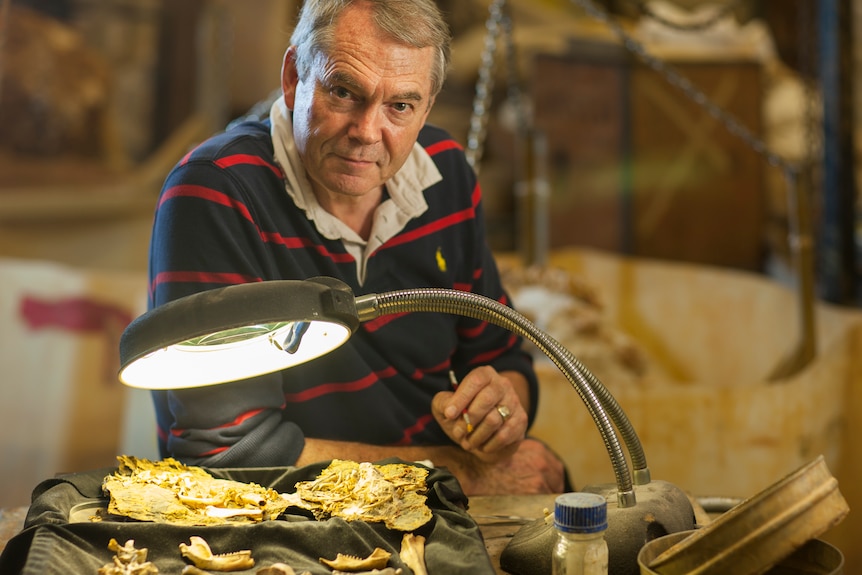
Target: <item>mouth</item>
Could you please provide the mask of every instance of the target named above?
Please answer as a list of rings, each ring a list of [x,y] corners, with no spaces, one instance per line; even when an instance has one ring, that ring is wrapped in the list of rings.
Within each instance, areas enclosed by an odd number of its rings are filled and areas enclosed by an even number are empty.
[[[343,173],[357,175],[374,168],[377,165],[375,161],[349,157],[336,154],[334,157],[341,167],[340,169]]]
[[[359,158],[354,158],[346,156],[340,155],[335,155],[339,160],[347,164],[351,165],[362,166],[369,165],[373,165],[375,162],[371,160],[366,160]]]

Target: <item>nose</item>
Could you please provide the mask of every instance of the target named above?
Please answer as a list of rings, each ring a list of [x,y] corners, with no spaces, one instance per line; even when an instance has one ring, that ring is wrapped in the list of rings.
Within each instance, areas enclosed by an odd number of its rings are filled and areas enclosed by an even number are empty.
[[[383,115],[380,109],[376,106],[364,106],[356,111],[351,121],[348,132],[349,137],[363,144],[371,144],[377,142],[380,138],[382,127]]]

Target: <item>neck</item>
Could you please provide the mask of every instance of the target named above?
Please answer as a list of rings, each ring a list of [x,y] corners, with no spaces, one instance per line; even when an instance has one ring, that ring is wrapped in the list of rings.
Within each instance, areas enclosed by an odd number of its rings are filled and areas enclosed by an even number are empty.
[[[359,196],[352,196],[337,194],[318,194],[318,200],[322,208],[343,222],[365,240],[369,239],[373,225],[374,215],[383,198],[383,192],[381,188]]]

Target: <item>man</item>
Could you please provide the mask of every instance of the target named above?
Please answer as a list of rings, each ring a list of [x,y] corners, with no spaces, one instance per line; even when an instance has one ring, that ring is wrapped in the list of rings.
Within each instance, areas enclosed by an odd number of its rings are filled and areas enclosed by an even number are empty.
[[[283,97],[274,104],[268,121],[244,123],[202,144],[179,163],[166,180],[156,213],[150,258],[152,307],[191,293],[235,283],[329,275],[347,282],[357,295],[408,287],[444,287],[473,291],[507,302],[491,254],[485,243],[479,188],[459,146],[443,131],[424,125],[444,78],[449,59],[449,34],[433,0],[309,0],[305,4],[285,55],[282,74]],[[541,442],[524,438],[537,404],[537,384],[529,356],[521,350],[519,337],[485,322],[441,314],[423,313],[384,318],[363,324],[347,344],[331,354],[284,372],[214,387],[154,393],[162,453],[190,463],[217,467],[299,465],[336,458],[372,461],[394,456],[407,460],[428,460],[455,473],[467,494],[557,492],[563,489],[563,465]]]

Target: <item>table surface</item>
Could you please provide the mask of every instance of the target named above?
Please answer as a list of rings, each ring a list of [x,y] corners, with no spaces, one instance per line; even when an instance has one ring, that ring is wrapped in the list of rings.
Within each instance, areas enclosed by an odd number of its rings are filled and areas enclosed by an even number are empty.
[[[472,496],[469,500],[469,512],[479,525],[492,563],[498,574],[505,574],[499,563],[501,554],[511,538],[524,524],[545,516],[546,511],[552,511],[556,494],[542,495]],[[0,508],[0,551],[4,548],[9,540],[21,530],[27,513],[28,507],[17,507],[13,508]]]

